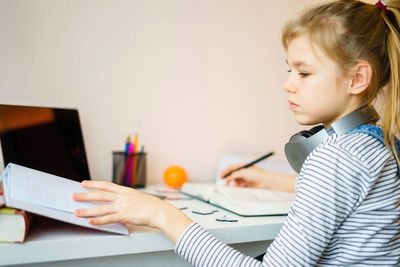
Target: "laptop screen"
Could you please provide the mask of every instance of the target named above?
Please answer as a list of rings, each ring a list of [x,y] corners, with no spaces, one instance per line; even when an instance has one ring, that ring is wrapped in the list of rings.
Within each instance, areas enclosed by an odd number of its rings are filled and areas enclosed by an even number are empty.
[[[68,109],[41,107],[22,106],[10,105],[0,105],[0,139],[4,165],[6,165],[10,162],[52,174],[77,181],[81,181],[90,178],[88,165],[79,118],[78,111],[74,109]]]

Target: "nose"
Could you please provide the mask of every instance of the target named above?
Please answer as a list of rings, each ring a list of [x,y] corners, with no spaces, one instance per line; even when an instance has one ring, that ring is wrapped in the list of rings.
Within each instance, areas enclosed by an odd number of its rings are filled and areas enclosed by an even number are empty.
[[[293,83],[290,78],[290,74],[284,83],[283,86],[283,88],[284,90],[289,93],[294,93],[296,91],[295,88],[295,87]]]

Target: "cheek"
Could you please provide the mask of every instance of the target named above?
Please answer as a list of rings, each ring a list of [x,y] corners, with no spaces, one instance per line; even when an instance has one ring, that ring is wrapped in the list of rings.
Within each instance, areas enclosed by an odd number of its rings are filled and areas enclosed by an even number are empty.
[[[311,78],[314,78],[312,79],[308,79],[307,84],[308,90],[306,91],[307,97],[308,97],[314,101],[323,101],[328,98],[330,98],[336,94],[338,85],[336,80],[333,80],[331,76],[326,77],[325,75],[317,75]]]
[[[320,82],[314,81],[309,83],[308,86],[303,88],[301,96],[303,109],[304,108],[310,112],[310,115],[316,116],[317,115],[324,111],[324,109],[328,107],[335,97],[335,96],[327,85]]]
[[[300,84],[301,92],[301,96],[304,102],[308,103],[312,103],[316,104],[315,102],[319,100],[323,95],[324,90],[321,84],[315,79],[308,79],[310,80],[305,80]]]

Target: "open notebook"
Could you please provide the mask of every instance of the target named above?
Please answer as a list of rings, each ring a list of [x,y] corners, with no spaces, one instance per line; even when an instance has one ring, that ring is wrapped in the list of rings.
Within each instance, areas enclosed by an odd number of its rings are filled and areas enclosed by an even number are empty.
[[[230,211],[238,215],[247,217],[260,216],[283,215],[288,213],[291,205],[294,201],[295,197],[295,193],[285,192],[263,189],[237,187],[220,185],[209,183],[186,183],[181,187],[181,192],[185,194],[209,203],[220,208]]]
[[[74,210],[92,207],[99,204],[81,202],[77,202],[72,199],[72,194],[76,192],[83,192],[88,190],[83,188],[79,182],[67,179],[11,163],[9,163],[5,169],[1,178],[0,182],[3,188],[5,202],[6,206],[28,211],[32,213],[48,217],[70,223],[90,228],[121,234],[129,234],[127,228],[122,224],[111,224],[103,226],[95,226],[88,223],[86,218],[79,218],[74,216]]]

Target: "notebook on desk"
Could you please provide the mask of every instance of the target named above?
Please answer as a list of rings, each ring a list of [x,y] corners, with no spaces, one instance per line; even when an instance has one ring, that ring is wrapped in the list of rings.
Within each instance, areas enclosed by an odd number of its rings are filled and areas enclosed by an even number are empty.
[[[253,188],[227,186],[210,183],[188,183],[183,184],[181,191],[182,193],[229,211],[237,215],[247,217],[269,216],[276,215],[284,215],[288,214],[291,205],[294,201],[295,197],[295,193]]]
[[[89,169],[84,144],[78,111],[74,109],[9,105],[0,105],[0,141],[4,166],[11,162],[48,173],[77,181],[81,181],[86,179],[90,179]]]

